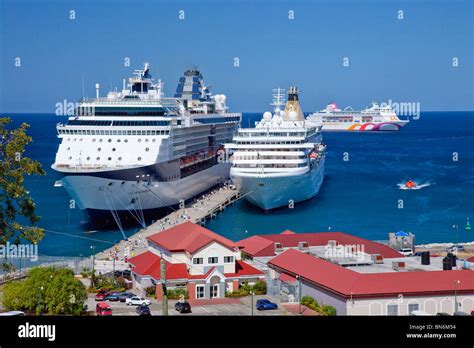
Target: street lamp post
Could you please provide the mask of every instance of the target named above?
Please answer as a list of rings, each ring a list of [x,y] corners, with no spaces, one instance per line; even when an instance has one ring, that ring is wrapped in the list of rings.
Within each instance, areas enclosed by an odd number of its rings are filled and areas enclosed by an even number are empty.
[[[255,292],[251,291],[251,314],[253,317],[254,313],[254,293]]]
[[[459,282],[461,281],[457,280],[454,283],[454,298],[455,302],[454,307],[454,312],[457,312],[459,308],[458,307],[459,305],[457,299],[457,285],[461,283]]]
[[[92,251],[93,262],[92,265],[92,276],[91,278],[93,288],[94,286],[95,269],[95,247],[96,246],[92,245],[90,247]]]

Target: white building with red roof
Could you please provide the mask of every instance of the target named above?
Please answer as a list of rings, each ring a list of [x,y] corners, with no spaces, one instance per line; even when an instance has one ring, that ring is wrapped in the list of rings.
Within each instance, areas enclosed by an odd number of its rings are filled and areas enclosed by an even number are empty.
[[[443,270],[439,264],[425,266],[421,265],[417,257],[397,258],[389,258],[378,264],[366,264],[346,266],[327,259],[293,249],[288,249],[270,260],[267,264],[269,268],[269,283],[276,283],[283,288],[293,286],[297,291],[297,296],[310,296],[314,298],[321,304],[330,305],[336,308],[338,315],[409,315],[416,310],[425,312],[432,315],[442,312],[452,314],[455,310],[469,313],[474,310],[474,270],[458,268],[451,270]]]
[[[256,235],[239,241],[243,254],[250,258],[257,264],[264,264],[268,269],[267,289],[269,294],[298,302],[299,297],[310,296],[317,300],[319,304],[330,305],[336,308],[338,315],[408,315],[417,310],[433,315],[442,312],[453,314],[455,310],[469,313],[474,310],[474,270],[465,269],[461,261],[450,270],[443,270],[443,257],[429,257],[429,263],[423,263],[420,257],[406,257],[386,245],[340,232],[297,233],[286,231],[280,234]]]
[[[199,225],[187,221],[181,224],[147,237],[149,250],[128,260],[132,268],[132,274],[134,281],[134,286],[138,289],[144,289],[151,286],[156,286],[156,295],[159,300],[162,296],[161,275],[161,258],[165,260],[166,276],[166,285],[168,289],[186,288],[190,299],[201,299],[220,298],[224,297],[225,293],[237,290],[241,284],[246,283],[251,285],[266,278],[264,273],[241,260],[241,254],[240,247],[235,243]]]

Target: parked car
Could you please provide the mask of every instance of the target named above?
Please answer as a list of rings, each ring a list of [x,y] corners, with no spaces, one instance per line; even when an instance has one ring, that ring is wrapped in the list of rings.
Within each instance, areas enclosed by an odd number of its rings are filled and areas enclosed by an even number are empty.
[[[180,313],[191,313],[191,307],[189,303],[190,302],[184,301],[177,301],[175,305],[175,310],[179,312]]]
[[[125,301],[127,305],[147,305],[147,306],[151,304],[151,301],[147,299],[138,297],[139,296],[134,296],[136,297],[131,297],[126,299],[126,301]]]
[[[136,297],[137,295],[133,293],[128,292],[124,292],[119,295],[119,301],[122,302],[126,302],[126,299],[129,298]]]
[[[278,305],[275,303],[274,303],[267,299],[258,299],[256,303],[256,309],[259,310],[271,310],[278,309]]]
[[[149,307],[146,305],[138,305],[136,309],[137,314],[141,316],[151,316],[151,313]]]
[[[465,247],[462,245],[457,245],[459,246],[454,245],[450,247],[446,250],[449,252],[464,251],[465,251]]]
[[[110,295],[110,293],[106,291],[100,291],[96,294],[95,299],[97,301],[103,301],[107,298],[106,297]]]
[[[430,314],[424,311],[420,310],[416,310],[412,311],[410,315],[413,316],[429,316]]]
[[[407,256],[414,256],[413,250],[410,248],[401,248],[399,252],[404,255]]]
[[[465,312],[461,311],[457,311],[453,313],[453,316],[469,316],[469,314]]]
[[[96,314],[99,316],[108,316],[112,315],[112,309],[110,305],[108,303],[104,302],[101,302],[97,304],[96,309]]]
[[[114,292],[109,294],[103,299],[106,301],[119,301],[119,300],[121,293],[117,292]]]
[[[9,312],[4,312],[0,313],[0,316],[25,316],[25,312],[21,311],[7,311]]]

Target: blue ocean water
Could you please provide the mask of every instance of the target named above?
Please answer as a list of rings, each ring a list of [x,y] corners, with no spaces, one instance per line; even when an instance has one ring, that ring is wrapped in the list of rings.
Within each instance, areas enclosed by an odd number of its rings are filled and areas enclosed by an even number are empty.
[[[474,218],[474,112],[424,112],[418,120],[413,120],[399,132],[387,133],[324,133],[324,141],[327,145],[327,154],[325,178],[319,194],[311,200],[297,204],[294,209],[284,208],[268,212],[264,212],[244,201],[239,201],[207,224],[208,228],[233,240],[239,240],[254,234],[275,233],[290,229],[296,232],[341,231],[376,240],[386,240],[388,232],[403,230],[416,233],[417,243],[456,241],[457,237],[452,228],[453,224],[459,224],[459,241],[474,241],[474,233],[465,231],[463,227],[468,217]],[[69,209],[69,197],[62,188],[54,188],[53,183],[60,177],[49,167],[53,163],[58,143],[55,127],[59,117],[49,114],[37,114],[23,115],[11,115],[15,123],[26,122],[31,125],[30,133],[35,141],[27,148],[29,156],[43,163],[48,175],[41,177],[28,177],[27,186],[36,202],[38,214],[42,217],[40,225],[48,230],[40,246],[40,253],[44,255],[88,255],[91,251],[90,246],[95,245],[97,250],[107,248],[111,242],[121,239],[120,231],[103,231],[88,233],[80,222],[84,219],[79,209]],[[402,190],[396,185],[410,179],[429,185],[417,191]],[[261,114],[243,114],[243,126],[253,125]],[[453,161],[453,153],[458,153],[458,161]],[[125,234],[132,234],[136,229],[129,229]],[[403,200],[403,208],[399,208],[399,200]],[[344,161],[345,152],[350,160]]]

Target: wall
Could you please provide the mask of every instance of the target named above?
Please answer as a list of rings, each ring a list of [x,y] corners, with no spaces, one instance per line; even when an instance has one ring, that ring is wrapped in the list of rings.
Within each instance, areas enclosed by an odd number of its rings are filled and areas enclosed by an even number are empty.
[[[238,255],[240,260],[240,252],[235,252],[229,249],[218,243],[213,242],[197,252],[193,254],[190,262],[192,263],[192,258],[203,258],[203,264],[199,265],[191,264],[190,271],[192,275],[205,273],[205,269],[214,266],[223,266],[223,273],[235,273],[235,261]],[[218,264],[208,264],[208,257],[218,257]],[[224,263],[224,256],[234,256],[234,262],[230,263]]]
[[[328,305],[333,306],[336,310],[338,315],[346,315],[347,310],[346,309],[346,301],[345,299],[316,286],[312,284],[301,281],[302,289],[302,296],[310,296],[317,300],[318,304]],[[298,289],[298,282],[296,286]],[[298,298],[295,299],[298,301]]]
[[[356,299],[352,304],[350,300],[347,303],[347,315],[387,315],[387,305],[392,304],[398,304],[398,315],[408,315],[408,305],[412,303],[419,303],[419,309],[433,315],[439,312],[445,312],[451,314],[454,312],[454,293],[453,295],[420,297],[400,297],[385,299],[366,299],[362,300]],[[459,310],[469,313],[474,309],[474,293],[471,295],[458,295]]]

